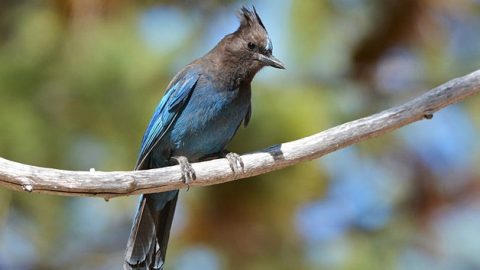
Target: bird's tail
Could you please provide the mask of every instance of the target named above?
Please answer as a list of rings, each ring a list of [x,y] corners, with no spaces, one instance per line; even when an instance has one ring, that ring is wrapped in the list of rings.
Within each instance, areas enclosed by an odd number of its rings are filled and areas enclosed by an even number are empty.
[[[124,270],[140,269],[145,270],[156,269],[160,270],[163,269],[168,241],[178,195],[178,190],[172,191],[143,195],[141,198],[128,241],[125,256]]]

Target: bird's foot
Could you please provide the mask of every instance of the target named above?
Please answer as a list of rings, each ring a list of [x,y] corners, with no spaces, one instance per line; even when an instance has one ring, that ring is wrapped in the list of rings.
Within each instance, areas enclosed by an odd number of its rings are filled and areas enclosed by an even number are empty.
[[[244,164],[242,159],[240,155],[237,154],[232,152],[224,151],[223,155],[228,161],[231,169],[236,177],[238,173],[243,172],[244,168]]]
[[[196,178],[195,172],[193,168],[186,157],[184,156],[175,156],[171,158],[174,159],[180,166],[180,167],[182,174],[182,178],[185,184],[188,185],[192,183]]]

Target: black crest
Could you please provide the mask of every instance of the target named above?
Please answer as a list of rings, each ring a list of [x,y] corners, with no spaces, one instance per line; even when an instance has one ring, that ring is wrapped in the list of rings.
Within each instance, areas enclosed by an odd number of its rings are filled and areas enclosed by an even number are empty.
[[[239,12],[238,16],[240,20],[241,26],[242,27],[258,25],[262,27],[265,31],[267,31],[263,23],[254,6],[253,5],[251,10],[245,6],[243,6],[241,10]]]

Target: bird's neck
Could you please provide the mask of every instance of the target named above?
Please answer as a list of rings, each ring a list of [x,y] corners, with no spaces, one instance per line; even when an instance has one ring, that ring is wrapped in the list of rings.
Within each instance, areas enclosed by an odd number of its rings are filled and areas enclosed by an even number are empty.
[[[253,70],[248,67],[246,60],[239,56],[229,52],[222,43],[221,43],[204,56],[204,61],[210,74],[216,78],[227,87],[231,87],[232,89],[237,88],[241,85],[250,84],[258,70]]]

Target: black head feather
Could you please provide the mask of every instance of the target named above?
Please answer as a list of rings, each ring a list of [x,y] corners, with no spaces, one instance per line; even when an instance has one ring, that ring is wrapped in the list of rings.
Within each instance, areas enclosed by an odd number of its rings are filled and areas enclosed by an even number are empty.
[[[245,6],[243,6],[239,13],[239,18],[241,23],[241,27],[249,26],[251,27],[255,25],[259,25],[260,26],[266,31],[267,31],[260,17],[256,11],[255,7],[252,4],[252,9],[250,9]]]

